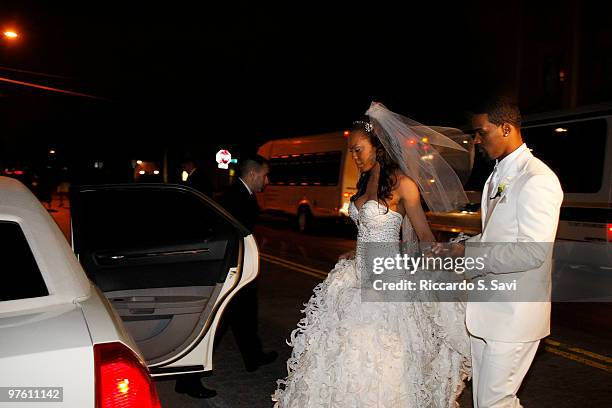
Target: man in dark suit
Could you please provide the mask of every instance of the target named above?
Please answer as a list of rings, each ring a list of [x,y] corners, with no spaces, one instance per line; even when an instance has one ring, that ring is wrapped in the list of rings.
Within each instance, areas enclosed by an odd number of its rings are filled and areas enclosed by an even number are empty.
[[[263,191],[268,182],[269,167],[266,160],[262,157],[258,155],[243,160],[241,164],[238,178],[223,195],[220,200],[220,204],[248,229],[252,233],[259,213],[259,207],[256,198],[255,193]]]
[[[186,182],[187,185],[197,190],[210,197],[212,197],[213,191],[213,185],[210,179],[204,171],[197,166],[195,162],[191,159],[186,159],[181,162],[181,166],[188,175]]]
[[[222,337],[228,326],[231,328],[245,364],[245,369],[249,372],[255,371],[262,365],[269,364],[277,358],[278,354],[274,351],[266,353],[263,352],[262,344],[258,334],[258,310],[257,279],[239,291],[231,301],[222,319],[222,325],[219,331],[218,340]],[[263,191],[268,182],[269,165],[263,157],[256,155],[242,160],[240,167],[240,176],[221,198],[220,204],[252,233],[259,213],[259,207],[254,193]]]

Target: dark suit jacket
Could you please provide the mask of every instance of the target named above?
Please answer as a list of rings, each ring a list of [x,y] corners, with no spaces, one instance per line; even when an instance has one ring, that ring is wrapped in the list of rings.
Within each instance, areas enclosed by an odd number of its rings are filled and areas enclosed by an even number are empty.
[[[221,198],[220,203],[224,209],[225,209],[246,227],[252,233],[259,213],[259,207],[256,198],[254,194],[250,194],[241,180],[236,180],[224,194]]]
[[[213,186],[211,180],[207,176],[202,170],[198,168],[193,171],[191,175],[187,179],[186,184],[191,187],[197,190],[210,197],[212,197],[213,190]]]

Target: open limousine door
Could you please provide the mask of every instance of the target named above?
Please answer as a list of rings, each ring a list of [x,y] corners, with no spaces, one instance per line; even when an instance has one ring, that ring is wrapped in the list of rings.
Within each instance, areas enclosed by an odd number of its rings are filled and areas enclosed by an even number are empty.
[[[188,187],[176,185],[143,184],[139,185],[76,186],[72,192],[72,222],[74,250],[89,277],[105,294],[144,355],[153,376],[212,370],[213,339],[223,311],[235,293],[257,276],[259,265],[258,252],[255,240],[245,228],[209,198]]]

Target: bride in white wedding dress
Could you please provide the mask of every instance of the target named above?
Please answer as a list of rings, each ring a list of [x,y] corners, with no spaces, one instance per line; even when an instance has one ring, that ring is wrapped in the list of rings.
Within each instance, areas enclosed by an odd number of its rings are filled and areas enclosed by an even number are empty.
[[[278,408],[310,408],[318,407],[339,408],[454,407],[464,387],[464,380],[470,376],[469,339],[464,324],[464,310],[461,304],[405,299],[401,301],[364,301],[361,282],[371,278],[364,262],[368,244],[382,243],[391,254],[399,250],[401,233],[406,248],[411,252],[421,243],[435,241],[422,209],[420,198],[424,198],[430,208],[436,211],[447,211],[461,204],[465,197],[461,184],[450,167],[438,153],[430,148],[433,143],[452,148],[462,148],[436,131],[389,111],[381,104],[373,103],[368,112],[370,122],[356,122],[349,139],[351,153],[361,173],[357,193],[351,200],[349,212],[358,229],[356,253],[341,258],[324,282],[316,286],[313,295],[303,310],[305,316],[291,334],[292,355],[287,363],[288,377],[278,381],[278,388],[272,397]]]

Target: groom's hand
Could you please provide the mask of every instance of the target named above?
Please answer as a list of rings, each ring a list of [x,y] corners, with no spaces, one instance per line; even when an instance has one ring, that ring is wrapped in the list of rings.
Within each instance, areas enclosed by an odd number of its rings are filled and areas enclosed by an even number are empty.
[[[428,249],[424,251],[424,256],[427,257],[436,257],[443,256],[443,255],[446,251],[445,244],[443,243],[436,242],[431,245]]]
[[[429,253],[426,253],[425,256],[440,257],[452,257],[454,258],[459,257],[463,257],[465,253],[465,246],[461,243],[434,243],[430,249]]]
[[[445,258],[460,258],[465,256],[465,246],[461,243],[434,243],[431,247],[424,251],[423,252],[423,258],[432,258],[436,259]]]
[[[449,251],[448,256],[455,258],[464,257],[465,255],[465,245],[462,243],[451,243]]]

